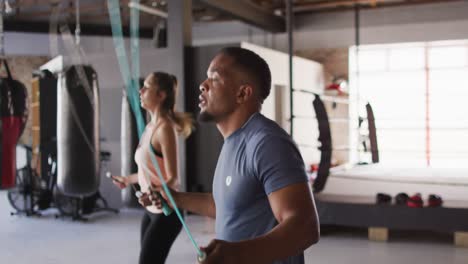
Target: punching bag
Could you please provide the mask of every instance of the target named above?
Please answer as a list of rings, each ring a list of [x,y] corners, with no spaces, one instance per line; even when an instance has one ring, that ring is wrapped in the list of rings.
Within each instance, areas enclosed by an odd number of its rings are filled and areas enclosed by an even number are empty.
[[[138,130],[134,112],[132,110],[128,95],[124,92],[122,99],[121,126],[121,175],[126,176],[137,172],[138,168],[134,158],[135,153],[139,143]],[[134,188],[128,186],[122,190],[122,201],[125,206],[140,208],[141,206],[136,198]],[[145,116],[146,112],[140,105],[136,105],[141,111],[143,116]],[[145,79],[140,79],[139,82],[140,87],[142,87]]]
[[[368,122],[369,136],[370,146],[372,161],[374,163],[378,163],[379,161],[379,155],[377,139],[377,135],[376,128],[375,119],[372,107],[369,102],[366,105],[367,118]]]
[[[133,113],[131,109],[126,94],[122,98],[121,128],[121,175],[126,176],[137,172],[138,169],[134,159],[134,155],[139,142],[135,118]],[[127,186],[126,188],[122,190],[122,200],[125,206],[130,207],[139,207],[138,200],[135,195],[135,192],[131,186]]]
[[[332,144],[331,133],[328,115],[324,104],[319,95],[315,95],[315,99],[313,101],[313,107],[315,111],[316,117],[318,122],[319,136],[318,140],[322,145],[318,148],[321,152],[321,156],[316,178],[313,184],[313,191],[317,193],[323,190],[327,181],[329,175],[329,171],[331,166],[332,148]]]
[[[40,147],[40,161],[41,177],[47,177],[49,172],[47,164],[49,156],[55,158],[57,155],[57,79],[49,70],[43,70],[33,74],[37,79],[39,87],[39,121],[40,127],[39,146],[32,146],[35,147]]]
[[[97,73],[89,66],[75,65],[67,68],[58,76],[57,115],[57,161],[58,165],[57,178],[57,185],[60,191],[68,196],[79,197],[90,196],[98,191],[100,180],[99,170],[100,156],[99,131],[99,95],[97,79]]]
[[[27,90],[25,86],[20,82],[13,79],[7,64],[6,60],[2,60],[8,76],[0,79],[0,102],[1,108],[0,112],[2,125],[1,156],[1,166],[0,189],[9,188],[13,187],[15,184],[16,166],[16,145],[26,125],[28,115]]]

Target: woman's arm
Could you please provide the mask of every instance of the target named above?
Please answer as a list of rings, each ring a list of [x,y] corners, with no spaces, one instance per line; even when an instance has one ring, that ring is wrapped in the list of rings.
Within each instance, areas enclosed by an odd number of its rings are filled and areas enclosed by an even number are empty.
[[[128,186],[128,185],[138,183],[138,176],[135,172],[134,174],[131,174],[125,177],[123,176],[112,175],[111,177],[115,185],[122,189]]]
[[[159,142],[160,149],[163,156],[163,160],[165,169],[165,180],[168,185],[171,186],[176,182],[178,178],[177,169],[177,145],[176,132],[172,126],[167,123],[163,123],[155,132],[151,139],[151,143],[154,149],[158,149],[157,147]]]

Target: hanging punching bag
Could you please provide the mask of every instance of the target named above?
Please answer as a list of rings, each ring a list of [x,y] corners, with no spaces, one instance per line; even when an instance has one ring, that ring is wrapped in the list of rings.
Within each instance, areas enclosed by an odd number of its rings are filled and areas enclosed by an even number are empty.
[[[138,169],[137,165],[135,162],[134,155],[138,145],[139,141],[137,126],[135,118],[135,115],[132,110],[127,94],[124,93],[122,99],[121,126],[121,175],[126,176],[135,173],[137,173]],[[122,190],[122,200],[125,206],[129,207],[133,207],[140,208],[141,206],[136,198],[134,188],[128,186]],[[143,86],[144,79],[140,79],[140,87]],[[139,106],[141,110],[144,116],[146,111]]]
[[[377,136],[375,120],[374,113],[372,107],[369,102],[366,105],[367,118],[368,122],[369,136],[370,145],[372,161],[374,163],[378,163],[379,161],[379,153],[378,149]]]
[[[92,195],[98,191],[100,181],[99,168],[100,149],[99,140],[99,95],[97,79],[97,73],[89,66],[76,65],[67,68],[58,76],[57,117],[57,162],[58,164],[57,185],[60,191],[69,196],[80,197]]]
[[[39,122],[40,126],[39,135],[39,141],[35,145],[35,140],[33,140],[33,149],[39,147],[40,155],[40,174],[43,179],[49,175],[48,161],[48,157],[52,157],[56,158],[57,154],[57,78],[48,70],[34,72],[33,74],[39,86]]]
[[[1,157],[1,166],[0,189],[13,187],[15,183],[16,167],[16,145],[26,125],[28,115],[27,92],[26,87],[20,82],[13,79],[6,60],[2,60],[8,76],[0,79],[0,101],[1,108],[0,113],[2,124]]]
[[[319,95],[316,94],[313,103],[313,108],[314,108],[318,124],[319,134],[318,140],[322,145],[318,148],[321,152],[321,156],[316,178],[313,184],[313,191],[317,193],[323,190],[327,181],[331,164],[332,150],[332,144],[331,133],[328,115],[324,104]]]
[[[129,175],[137,172],[137,166],[134,159],[134,154],[136,150],[138,143],[138,135],[136,126],[136,122],[126,95],[124,95],[122,99],[121,127],[121,175]],[[128,186],[122,190],[122,200],[124,204],[129,207],[138,207],[139,204],[132,186]]]

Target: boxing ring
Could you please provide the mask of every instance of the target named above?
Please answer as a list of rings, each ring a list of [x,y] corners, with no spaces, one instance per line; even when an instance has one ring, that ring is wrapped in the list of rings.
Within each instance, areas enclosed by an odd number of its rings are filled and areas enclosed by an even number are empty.
[[[468,169],[455,168],[447,169],[386,166],[378,163],[363,165],[347,165],[330,168],[331,145],[326,142],[321,142],[323,147],[318,172],[312,183],[313,190],[321,225],[331,225],[366,228],[369,230],[369,240],[387,241],[389,230],[421,230],[454,233],[454,241],[457,246],[468,247]],[[442,207],[433,207],[413,208],[407,206],[395,205],[394,198],[401,191],[410,195],[420,192],[426,205],[428,194],[436,194],[441,196],[444,200]],[[327,113],[316,108],[316,113],[319,124],[319,141],[328,140],[330,134]],[[392,204],[376,204],[376,196],[378,192],[392,195]],[[318,95],[315,100],[321,100]],[[315,102],[314,106],[321,105]]]
[[[327,183],[327,187],[321,194],[336,195],[342,195],[371,197],[370,202],[375,203],[375,194],[379,192],[388,194],[393,197],[402,192],[410,194],[417,193],[421,193],[424,198],[431,194],[437,194],[444,198],[444,207],[455,207],[468,208],[468,169],[452,168],[454,169],[430,168],[391,167],[380,164],[370,164],[368,165],[358,165],[353,167],[331,168]],[[353,186],[353,188],[343,188],[347,186]],[[345,194],[342,193],[345,189]]]

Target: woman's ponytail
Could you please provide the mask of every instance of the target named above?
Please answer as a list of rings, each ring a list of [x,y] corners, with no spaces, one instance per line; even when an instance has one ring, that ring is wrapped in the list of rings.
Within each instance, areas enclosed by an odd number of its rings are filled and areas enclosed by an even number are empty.
[[[194,128],[194,120],[190,113],[178,112],[175,111],[175,102],[176,94],[178,83],[177,78],[173,75],[168,73],[160,72],[156,72],[152,74],[154,75],[155,80],[159,87],[159,89],[167,93],[166,101],[163,104],[163,110],[167,113],[169,118],[175,125],[177,132],[181,133],[184,137],[188,137],[192,132]]]
[[[193,119],[191,114],[190,113],[182,112],[172,112],[172,115],[169,116],[176,125],[176,130],[180,133],[186,138],[193,132],[194,128],[194,119]]]

